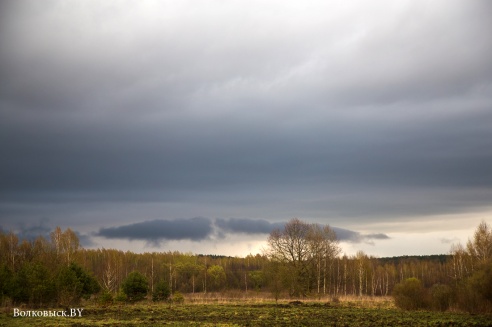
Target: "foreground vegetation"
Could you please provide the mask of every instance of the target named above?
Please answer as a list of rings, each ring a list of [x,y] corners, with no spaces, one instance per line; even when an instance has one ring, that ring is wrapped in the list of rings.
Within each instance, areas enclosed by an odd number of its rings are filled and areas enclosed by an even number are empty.
[[[492,316],[450,312],[406,311],[394,308],[391,301],[363,301],[293,302],[281,301],[277,304],[273,302],[221,302],[217,299],[211,303],[192,304],[188,303],[178,305],[167,303],[154,303],[124,304],[105,307],[97,305],[85,305],[82,317],[68,318],[59,317],[55,318],[35,317],[12,318],[12,308],[5,309],[0,316],[0,326],[76,326],[80,327],[89,326],[485,326],[492,326]]]

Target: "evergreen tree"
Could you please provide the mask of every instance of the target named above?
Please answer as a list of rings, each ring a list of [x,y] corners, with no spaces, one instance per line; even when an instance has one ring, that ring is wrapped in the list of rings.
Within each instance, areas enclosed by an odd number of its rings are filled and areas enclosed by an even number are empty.
[[[58,294],[60,303],[66,305],[74,304],[79,302],[81,298],[88,299],[93,294],[97,293],[100,289],[100,287],[95,278],[88,273],[75,263],[71,263],[68,267],[63,267],[58,274],[57,283]]]
[[[143,275],[137,271],[132,271],[122,283],[122,289],[124,293],[127,297],[128,301],[133,302],[139,301],[144,299],[149,289],[147,278]]]
[[[0,267],[0,301],[7,297],[11,297],[12,295],[12,290],[13,274],[12,272],[6,264],[2,264]]]
[[[152,295],[152,299],[154,302],[159,301],[163,301],[168,300],[171,292],[170,291],[168,283],[164,281],[160,281],[156,286],[154,291]]]
[[[22,266],[20,270],[13,279],[12,292],[12,298],[15,303],[25,303],[34,306],[41,306],[53,302],[56,294],[52,276],[46,266],[39,263],[30,263],[26,262]]]

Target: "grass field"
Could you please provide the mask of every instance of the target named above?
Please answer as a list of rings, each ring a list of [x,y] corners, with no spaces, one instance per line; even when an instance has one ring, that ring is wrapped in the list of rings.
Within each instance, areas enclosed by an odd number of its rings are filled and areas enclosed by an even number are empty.
[[[485,326],[492,326],[492,315],[472,315],[463,313],[416,311],[412,312],[399,310],[393,307],[389,301],[354,301],[326,302],[308,301],[300,303],[290,303],[286,301],[280,301],[277,305],[273,302],[247,301],[224,301],[217,300],[187,303],[180,305],[139,303],[134,305],[116,305],[105,308],[90,304],[80,307],[84,309],[81,317],[13,317],[14,308],[5,308],[2,312],[0,318],[0,326],[70,326],[74,327],[93,326],[273,326]]]

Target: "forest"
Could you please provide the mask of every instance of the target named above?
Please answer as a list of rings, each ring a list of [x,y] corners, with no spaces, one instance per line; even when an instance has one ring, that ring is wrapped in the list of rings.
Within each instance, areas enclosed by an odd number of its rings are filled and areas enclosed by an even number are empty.
[[[481,223],[465,245],[453,245],[447,255],[376,258],[361,252],[351,256],[342,255],[336,236],[330,227],[306,223],[298,219],[292,219],[281,229],[273,231],[268,238],[268,250],[262,254],[234,257],[176,252],[159,252],[137,253],[120,251],[115,249],[86,249],[81,247],[76,233],[69,228],[63,231],[59,226],[50,233],[50,238],[39,237],[34,240],[21,239],[13,232],[0,232],[0,303],[4,306],[25,304],[31,307],[72,305],[90,299],[107,306],[117,301],[135,301],[144,299],[158,301],[184,295],[215,293],[228,294],[261,294],[275,300],[280,298],[301,299],[329,299],[333,301],[342,296],[372,297],[393,296],[396,305],[404,309],[429,309],[443,311],[451,309],[472,312],[492,312],[492,230],[486,222]]]

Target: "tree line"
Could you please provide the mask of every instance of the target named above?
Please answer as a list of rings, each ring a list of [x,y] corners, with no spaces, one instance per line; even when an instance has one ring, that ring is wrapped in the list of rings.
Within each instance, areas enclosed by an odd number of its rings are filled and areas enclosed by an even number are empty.
[[[0,232],[0,298],[3,304],[27,304],[32,306],[53,305],[67,305],[91,297],[110,303],[114,300],[135,300],[147,296],[156,300],[162,300],[176,294],[236,291],[269,293],[276,299],[281,297],[304,298],[336,298],[342,296],[395,296],[396,304],[403,308],[431,308],[446,310],[451,306],[470,311],[486,311],[492,308],[492,230],[485,222],[481,223],[473,236],[466,245],[453,245],[449,255],[413,257],[379,258],[371,257],[362,252],[349,256],[342,254],[334,232],[328,225],[309,224],[297,219],[292,219],[281,229],[274,230],[267,239],[268,247],[266,253],[239,257],[233,257],[184,253],[178,251],[137,253],[112,249],[85,249],[80,246],[78,236],[68,227],[64,232],[58,227],[51,233],[49,240],[41,236],[34,240],[21,239],[13,232]],[[135,296],[133,286],[140,287],[141,292]],[[416,299],[422,302],[415,304]]]

